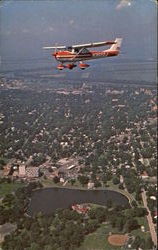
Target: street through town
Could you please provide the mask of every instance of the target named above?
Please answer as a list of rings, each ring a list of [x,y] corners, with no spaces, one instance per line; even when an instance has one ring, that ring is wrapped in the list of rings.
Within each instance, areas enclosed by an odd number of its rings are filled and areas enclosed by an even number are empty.
[[[155,246],[157,246],[157,235],[155,229],[154,222],[153,224],[151,213],[147,205],[147,201],[146,192],[143,188],[142,195],[142,197],[144,206],[147,210],[148,212],[147,219],[151,235],[152,240]]]

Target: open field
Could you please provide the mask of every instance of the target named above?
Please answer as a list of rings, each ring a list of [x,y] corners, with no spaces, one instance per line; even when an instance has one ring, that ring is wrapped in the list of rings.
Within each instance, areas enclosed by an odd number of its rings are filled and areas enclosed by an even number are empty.
[[[5,195],[13,192],[19,188],[25,185],[22,183],[1,183],[0,186],[0,197],[4,196]]]
[[[81,247],[74,250],[121,250],[121,247],[117,246],[113,246],[109,244],[108,239],[110,228],[110,226],[106,224],[102,224],[100,228],[97,229],[94,233],[87,235]]]
[[[140,236],[142,238],[146,240],[146,239],[150,237],[150,233],[148,223],[146,217],[137,217],[138,222],[142,227],[143,225],[145,230],[143,233],[141,229],[137,229],[132,231],[132,235],[136,236]]]

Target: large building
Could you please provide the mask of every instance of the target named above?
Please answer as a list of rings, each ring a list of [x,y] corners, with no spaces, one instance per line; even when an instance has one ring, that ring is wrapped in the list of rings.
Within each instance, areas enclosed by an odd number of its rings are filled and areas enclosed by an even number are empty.
[[[37,167],[27,167],[26,170],[26,177],[29,178],[38,178],[39,176],[39,168]]]
[[[19,165],[19,177],[25,177],[26,175],[26,169],[25,165],[21,165],[20,167]]]

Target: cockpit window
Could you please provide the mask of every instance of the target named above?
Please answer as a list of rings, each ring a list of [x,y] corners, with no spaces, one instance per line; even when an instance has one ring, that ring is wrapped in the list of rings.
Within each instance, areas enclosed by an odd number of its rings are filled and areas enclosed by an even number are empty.
[[[84,54],[89,53],[89,50],[85,48],[83,48],[80,50],[80,54]]]

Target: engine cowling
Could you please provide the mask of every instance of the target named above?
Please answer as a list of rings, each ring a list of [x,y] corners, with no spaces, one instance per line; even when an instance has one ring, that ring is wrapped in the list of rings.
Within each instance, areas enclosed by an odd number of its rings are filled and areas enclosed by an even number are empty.
[[[89,65],[84,63],[80,63],[79,65],[80,69],[84,70],[85,69],[89,67]]]

